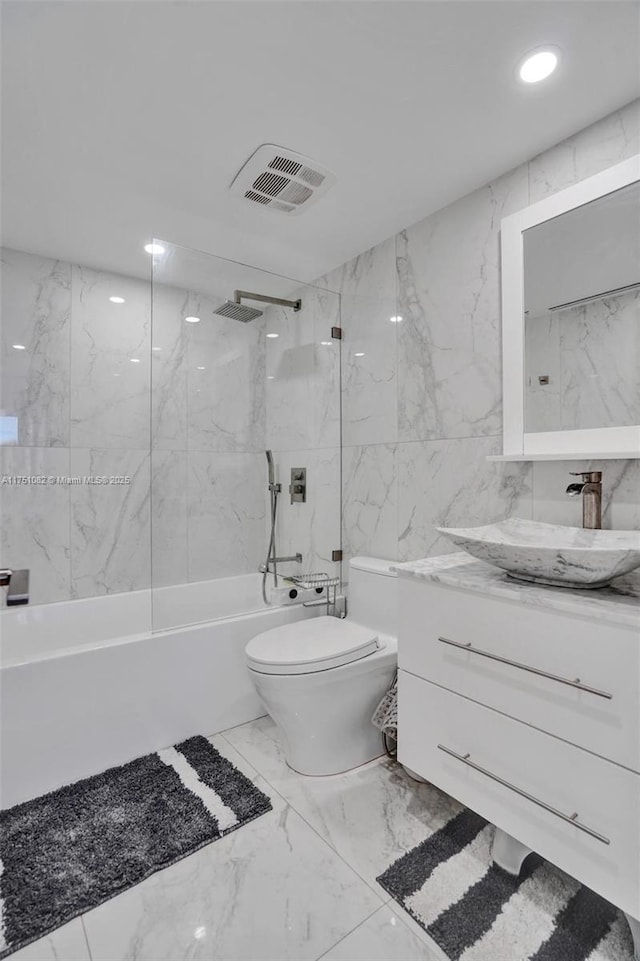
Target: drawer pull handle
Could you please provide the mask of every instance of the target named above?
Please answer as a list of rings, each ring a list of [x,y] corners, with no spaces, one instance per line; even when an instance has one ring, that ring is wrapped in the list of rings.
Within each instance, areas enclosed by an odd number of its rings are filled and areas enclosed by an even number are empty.
[[[549,673],[540,669],[508,659],[472,646],[471,643],[462,643],[443,637],[437,637],[441,643],[511,666],[580,690],[609,700],[613,700],[613,694],[582,684],[579,678],[573,680]]]
[[[461,755],[441,744],[437,744],[438,749],[477,771],[561,819],[573,825],[580,830],[605,844],[610,845],[609,839],[578,821],[578,814],[567,815],[534,796],[510,783],[471,760],[470,754]]]

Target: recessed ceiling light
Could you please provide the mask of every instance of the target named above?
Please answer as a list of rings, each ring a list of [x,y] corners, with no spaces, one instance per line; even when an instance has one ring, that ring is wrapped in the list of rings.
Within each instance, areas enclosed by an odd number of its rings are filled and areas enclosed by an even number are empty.
[[[274,339],[279,337],[279,334],[277,333],[267,333],[266,336],[268,338]]]
[[[328,341],[324,341],[320,342],[322,346],[332,346],[332,342]]]
[[[155,243],[149,243],[144,246],[144,250],[148,253],[154,255],[160,255],[164,253],[165,249],[162,245]]]
[[[155,346],[151,348],[153,349],[151,350],[155,351],[159,351],[162,349],[159,347]]]
[[[356,357],[362,357],[364,356],[364,352],[357,352],[353,355]]]
[[[24,350],[26,349],[25,345],[18,344],[14,344],[13,346],[12,344],[14,350]]]
[[[196,370],[202,371],[206,369],[204,366],[197,366]]]
[[[390,317],[390,322],[395,323],[397,323],[402,322],[403,318],[402,316],[398,315]]]
[[[139,358],[130,358],[130,362],[132,363],[136,363],[136,364],[141,362]]]
[[[189,316],[185,318],[185,322],[192,323],[199,323],[201,318],[193,316]]]
[[[267,375],[267,379],[271,380],[275,379],[275,376],[273,375]]]
[[[520,64],[519,71],[519,76],[522,81],[527,84],[536,83],[547,78],[556,69],[559,59],[557,49],[548,47],[546,48],[539,48],[529,53]]]
[[[121,297],[117,296],[111,296],[110,298],[109,296],[109,301],[115,304],[121,304],[125,303],[125,299]]]

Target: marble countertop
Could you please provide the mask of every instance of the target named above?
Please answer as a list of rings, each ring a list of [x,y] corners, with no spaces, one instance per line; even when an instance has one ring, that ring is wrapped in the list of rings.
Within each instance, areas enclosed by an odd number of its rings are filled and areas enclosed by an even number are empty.
[[[593,590],[551,587],[520,582],[511,578],[503,571],[484,562],[475,559],[463,552],[397,564],[391,568],[401,576],[421,579],[486,595],[501,597],[540,608],[597,619],[602,622],[640,628],[640,572],[636,571],[615,579],[611,586]]]

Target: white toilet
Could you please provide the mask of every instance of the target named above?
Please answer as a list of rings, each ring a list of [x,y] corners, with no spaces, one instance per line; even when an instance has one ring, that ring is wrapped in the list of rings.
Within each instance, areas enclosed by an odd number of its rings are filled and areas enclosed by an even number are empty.
[[[246,647],[247,664],[258,693],[279,730],[287,763],[297,772],[307,775],[329,775],[344,772],[380,756],[383,752],[380,732],[371,724],[372,714],[391,682],[397,665],[397,612],[396,578],[389,568],[392,562],[358,556],[350,561],[348,618],[321,616],[288,624],[259,634]]]

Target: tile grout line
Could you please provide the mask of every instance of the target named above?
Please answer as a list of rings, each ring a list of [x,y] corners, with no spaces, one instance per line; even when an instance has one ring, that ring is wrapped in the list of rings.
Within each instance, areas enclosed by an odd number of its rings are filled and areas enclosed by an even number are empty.
[[[347,938],[351,936],[355,932],[365,924],[379,912],[385,905],[380,905],[352,929],[341,937],[324,952],[316,957],[315,961],[319,961],[332,951]]]
[[[89,957],[89,961],[93,961],[93,957],[90,946],[89,939],[84,920],[85,916],[87,912],[83,913],[85,914],[80,915],[80,919],[87,949]]]
[[[286,796],[282,794],[280,790],[271,783],[266,776],[256,769],[240,750],[225,738],[227,742],[256,772],[283,801],[289,807],[293,810],[314,834],[357,876],[373,893],[380,901],[378,907],[382,907],[391,899],[386,897],[386,892],[382,896],[378,891],[334,846],[324,837],[318,831]]]

